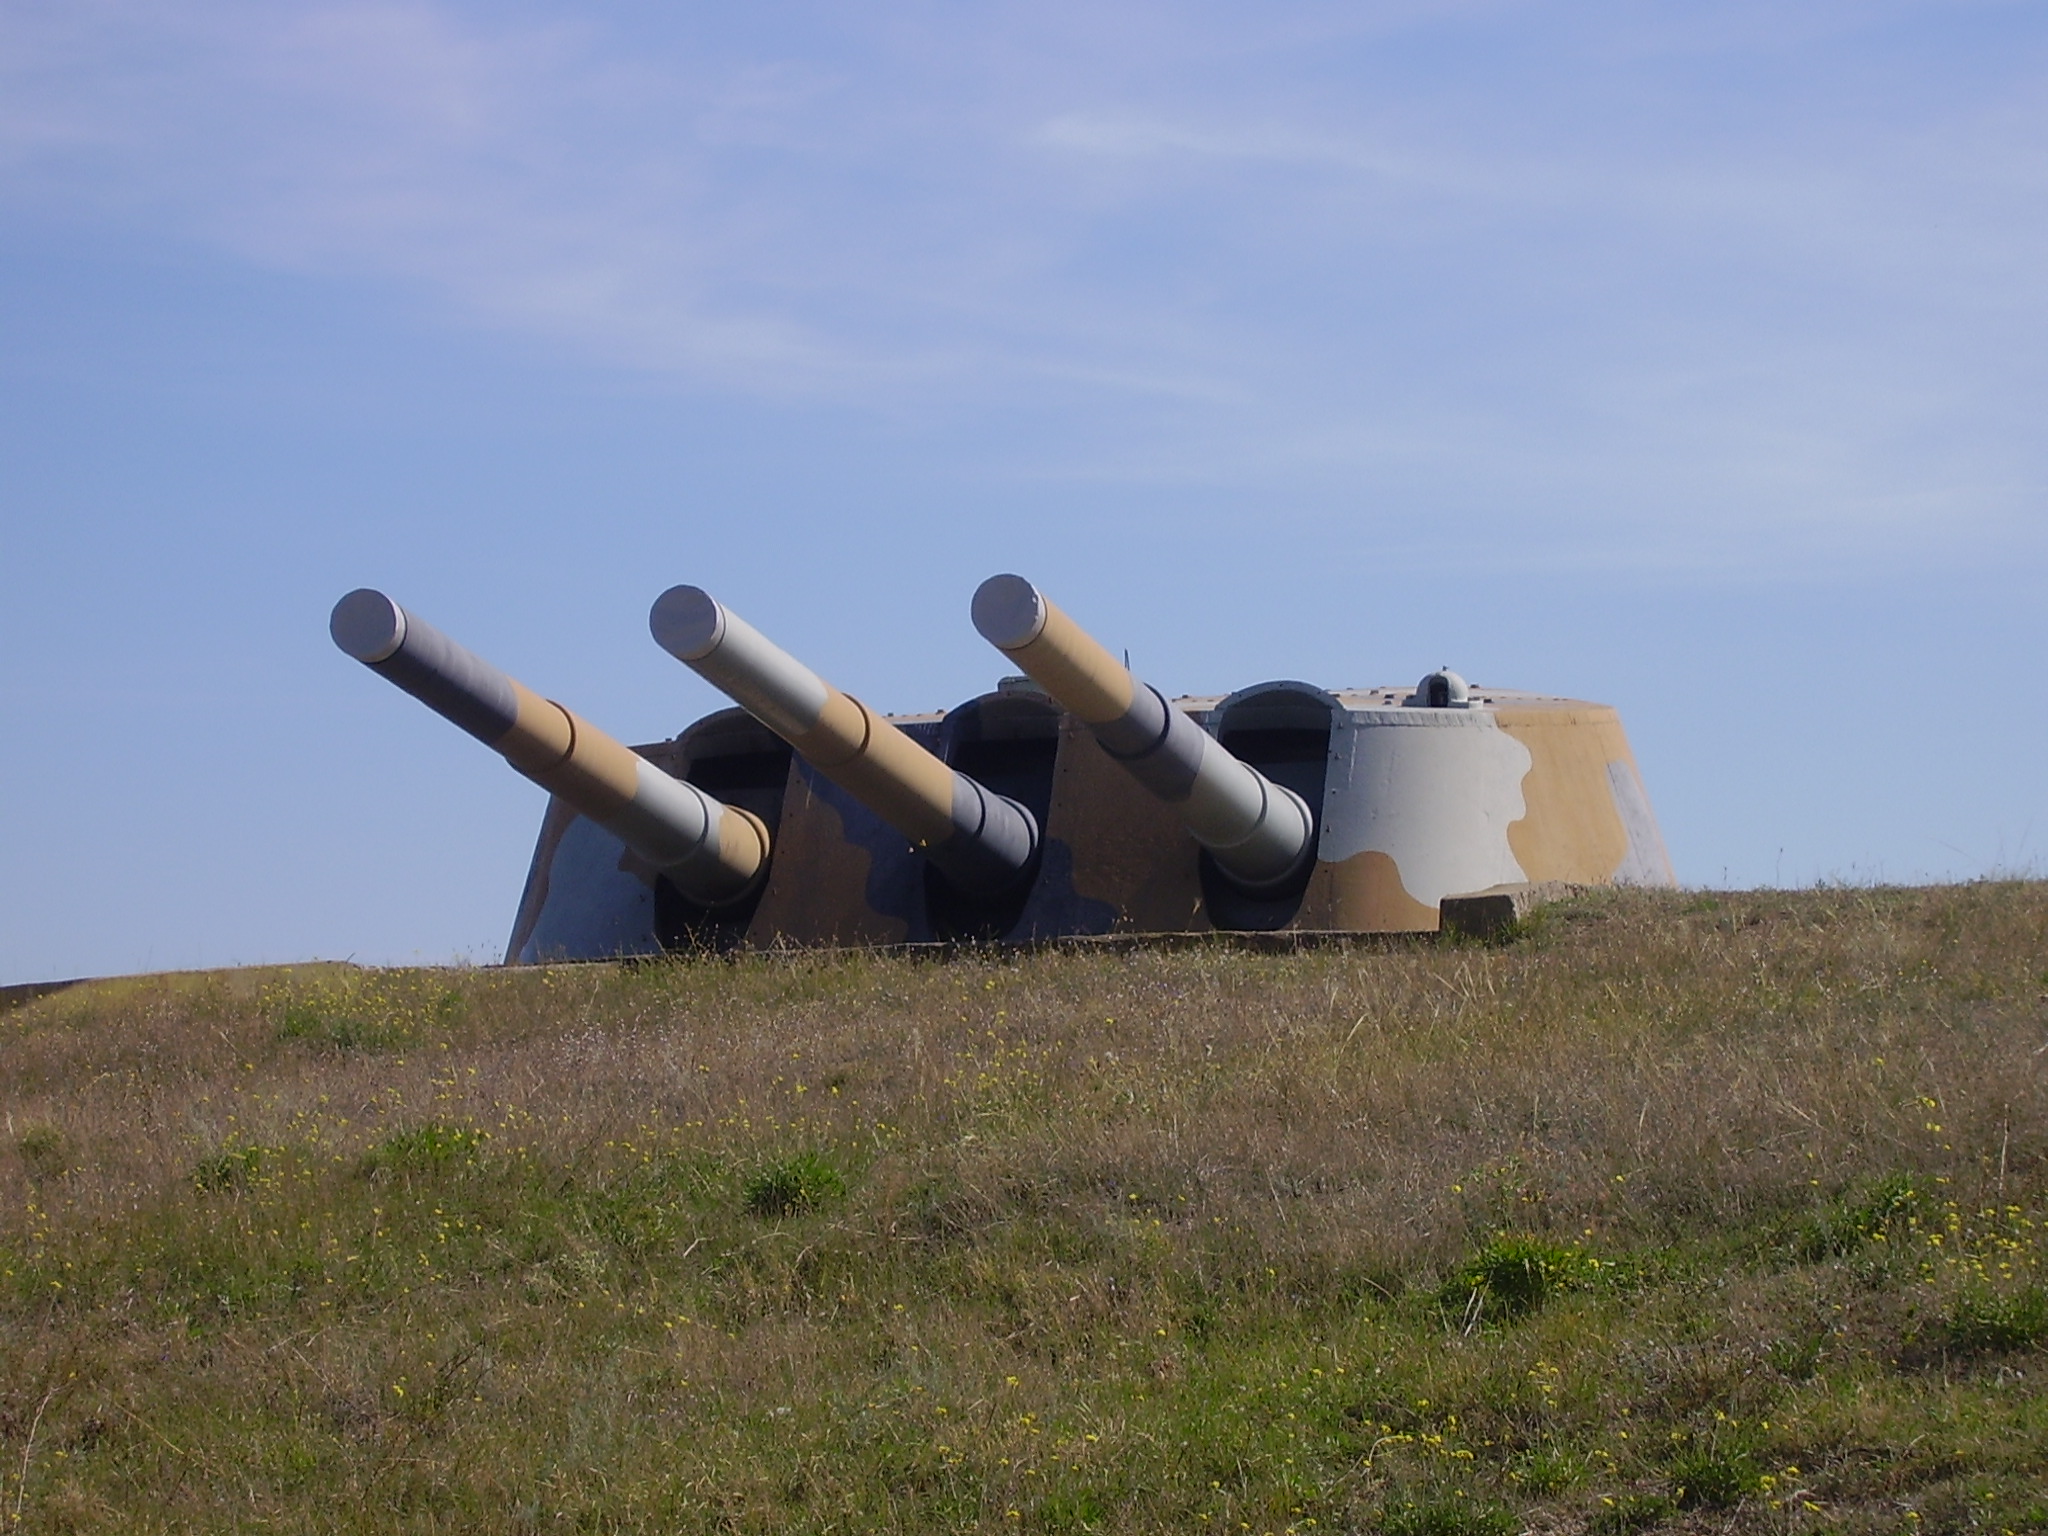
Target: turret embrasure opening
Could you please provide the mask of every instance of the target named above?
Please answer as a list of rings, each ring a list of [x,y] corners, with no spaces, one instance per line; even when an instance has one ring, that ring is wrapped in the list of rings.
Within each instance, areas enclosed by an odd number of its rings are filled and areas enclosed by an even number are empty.
[[[769,869],[740,901],[712,908],[691,899],[662,878],[655,889],[655,932],[664,949],[725,951],[739,946],[752,920],[771,872],[792,755],[789,745],[741,709],[727,709],[695,722],[676,739],[675,748],[685,766],[680,777],[726,804],[760,817],[770,836]]]
[[[937,750],[942,760],[992,793],[1015,801],[1029,812],[1040,828],[1040,850],[1052,795],[1060,716],[1059,708],[1034,688],[1008,686],[970,701],[950,712],[942,723]],[[973,897],[959,890],[927,863],[925,876],[927,915],[935,939],[991,941],[1001,938],[1017,925],[1036,879],[1037,858],[1010,888],[993,897]]]
[[[1226,750],[1276,783],[1297,793],[1308,807],[1315,825],[1310,854],[1290,879],[1280,887],[1252,893],[1231,879],[1206,851],[1200,857],[1200,874],[1206,909],[1213,927],[1226,930],[1269,931],[1286,927],[1298,914],[1315,862],[1313,847],[1319,835],[1337,701],[1320,689],[1304,684],[1282,683],[1246,689],[1223,701],[1211,718],[1211,731]]]

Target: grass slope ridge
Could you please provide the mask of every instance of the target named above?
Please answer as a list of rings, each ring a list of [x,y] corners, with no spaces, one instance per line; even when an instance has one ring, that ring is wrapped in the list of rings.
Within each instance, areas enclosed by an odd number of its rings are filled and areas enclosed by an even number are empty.
[[[1220,950],[926,961],[848,954],[511,971],[255,971],[84,985],[0,1015],[0,1526],[90,1530],[1370,1531],[1416,1536],[1668,1530],[1921,1532],[2048,1529],[2048,885],[2012,882],[1943,889],[1586,896],[1497,947],[1411,943],[1264,957]]]

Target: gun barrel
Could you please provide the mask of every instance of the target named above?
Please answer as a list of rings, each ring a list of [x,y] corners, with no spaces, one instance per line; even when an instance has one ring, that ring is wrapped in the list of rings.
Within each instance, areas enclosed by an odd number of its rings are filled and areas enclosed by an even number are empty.
[[[908,838],[955,886],[971,894],[990,897],[1014,886],[1028,873],[1038,847],[1038,823],[1026,808],[953,769],[862,703],[839,691],[701,589],[681,584],[661,594],[650,611],[650,629],[659,645],[748,710],[818,769]]]
[[[1231,879],[1254,893],[1284,885],[1312,855],[1315,821],[1301,797],[1240,760],[1155,689],[1138,681],[1123,664],[1023,577],[1003,573],[984,582],[973,597],[972,618],[978,632],[1046,690],[1064,708],[1087,724],[1103,748],[1151,791],[1178,811],[1187,827]]]
[[[758,818],[671,776],[559,704],[543,698],[378,592],[360,588],[341,598],[330,617],[330,633],[338,647],[504,756],[510,765],[616,836],[691,899],[714,907],[748,895],[766,866],[770,834]]]

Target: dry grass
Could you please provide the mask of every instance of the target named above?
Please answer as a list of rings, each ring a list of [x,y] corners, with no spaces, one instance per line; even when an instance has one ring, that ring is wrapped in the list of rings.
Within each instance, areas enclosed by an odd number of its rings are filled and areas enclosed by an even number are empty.
[[[1500,948],[1406,944],[1266,957],[1221,950],[929,961],[852,954],[514,971],[258,971],[92,984],[0,1016],[0,1524],[52,1530],[1377,1530],[1437,1536],[1522,1530],[2047,1530],[2048,1400],[2038,1385],[2048,1334],[2048,885],[1990,884],[1948,889],[1586,898]]]

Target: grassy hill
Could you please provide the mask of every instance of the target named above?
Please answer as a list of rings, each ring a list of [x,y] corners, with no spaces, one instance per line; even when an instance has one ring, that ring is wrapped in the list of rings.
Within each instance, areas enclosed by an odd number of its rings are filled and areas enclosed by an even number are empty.
[[[90,983],[0,1015],[0,1525],[40,1531],[1383,1531],[1402,1536],[1584,1532],[2048,1530],[2048,885],[1938,889],[1597,896],[1554,910],[1498,947],[1401,941],[1288,955],[1195,950],[927,960],[853,953],[508,971],[278,969]]]

